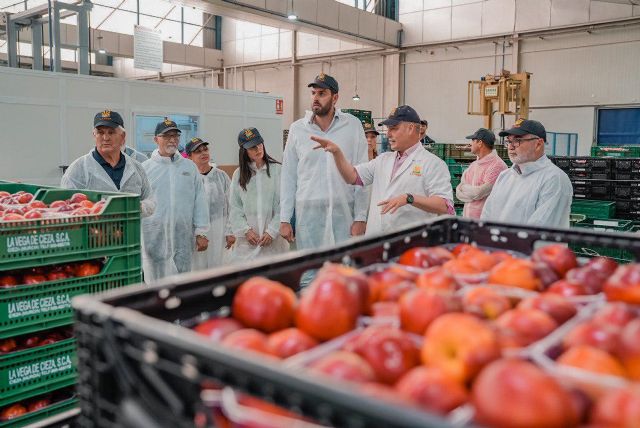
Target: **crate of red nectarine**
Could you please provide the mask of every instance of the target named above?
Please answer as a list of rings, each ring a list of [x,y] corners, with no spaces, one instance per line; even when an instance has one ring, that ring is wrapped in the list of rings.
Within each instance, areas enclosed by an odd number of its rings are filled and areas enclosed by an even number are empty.
[[[74,415],[78,413],[74,411],[77,406],[78,400],[74,392],[73,387],[64,387],[51,392],[37,394],[32,397],[25,398],[15,402],[0,407],[0,427],[5,428],[18,428],[31,426],[47,418],[66,412]]]
[[[68,262],[119,254],[124,251],[140,249],[140,199],[138,195],[107,192],[77,191],[25,184],[0,182],[0,271],[38,266],[45,264]]]
[[[147,418],[159,422],[171,420],[173,426],[193,423],[204,379],[278,405],[323,425],[353,427],[405,427],[450,426],[453,421],[470,421],[487,426],[524,426],[571,427],[583,420],[584,394],[566,385],[532,360],[546,338],[575,321],[586,310],[602,299],[616,267],[605,259],[579,260],[562,243],[622,247],[640,256],[640,240],[637,236],[472,221],[448,216],[381,236],[362,237],[330,248],[287,254],[246,264],[174,277],[155,284],[128,288],[98,296],[82,296],[74,301],[78,322],[80,394],[83,405],[83,426],[114,426],[128,413],[108,411],[143,402]],[[331,360],[293,368],[292,362],[327,350],[342,341]],[[357,361],[354,377],[360,381],[341,381],[332,376],[347,361]],[[323,269],[310,286],[302,290],[298,284],[306,271]],[[420,261],[409,270],[397,262],[410,249]],[[481,275],[485,280],[473,283],[458,281],[455,275]],[[381,363],[370,357],[382,349]],[[537,251],[537,242],[554,243]],[[384,373],[385,361],[392,363],[390,373]],[[511,347],[526,351],[504,352]]]
[[[0,273],[0,339],[54,327],[71,324],[73,320],[71,301],[73,297],[82,294],[99,292],[142,281],[140,269],[140,252],[132,252],[105,258],[75,262],[42,266],[34,268],[10,270]]]

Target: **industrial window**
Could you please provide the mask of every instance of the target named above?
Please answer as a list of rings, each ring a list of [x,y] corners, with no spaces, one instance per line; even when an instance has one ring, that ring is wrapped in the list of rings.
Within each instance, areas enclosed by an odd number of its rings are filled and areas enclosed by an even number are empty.
[[[640,107],[635,108],[604,108],[598,110],[597,135],[597,145],[602,146],[635,145],[640,145]]]

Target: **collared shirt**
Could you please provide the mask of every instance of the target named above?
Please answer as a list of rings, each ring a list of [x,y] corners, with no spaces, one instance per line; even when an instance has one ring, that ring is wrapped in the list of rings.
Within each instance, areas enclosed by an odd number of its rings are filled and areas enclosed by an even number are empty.
[[[461,182],[466,185],[476,186],[480,186],[488,184],[494,184],[501,172],[508,168],[504,161],[500,157],[494,149],[493,151],[486,156],[471,163],[469,167],[462,175]],[[479,219],[486,201],[486,197],[482,199],[475,200],[465,203],[463,215],[472,218]]]
[[[416,150],[421,147],[421,144],[418,142],[403,152],[397,151],[391,175],[391,180],[393,178],[404,162],[409,156],[411,154]]]
[[[481,215],[482,219],[496,221],[554,227],[569,227],[569,218],[573,192],[572,186],[567,174],[553,164],[547,156],[543,155],[538,160],[514,166],[502,172],[499,176],[490,195],[487,199]]]
[[[120,189],[120,184],[123,176],[126,163],[126,157],[119,153],[119,160],[115,166],[111,166],[111,164],[104,159],[97,150],[92,150],[92,154],[94,158],[102,167],[112,180],[117,188]]]
[[[333,157],[330,153],[313,149],[318,145],[309,137],[318,136],[329,139],[339,146],[351,164],[356,165],[368,161],[368,147],[361,123],[353,116],[336,109],[331,125],[324,132],[315,122],[315,113],[307,111],[305,117],[294,122],[290,127],[290,131],[284,153],[282,166],[281,209],[280,221],[289,222],[293,216],[294,206],[299,217],[302,202],[304,205],[330,202],[334,210],[347,204],[354,221],[366,221],[368,209],[368,192],[359,186],[354,187],[346,184],[337,170]],[[324,215],[318,212],[314,215]]]

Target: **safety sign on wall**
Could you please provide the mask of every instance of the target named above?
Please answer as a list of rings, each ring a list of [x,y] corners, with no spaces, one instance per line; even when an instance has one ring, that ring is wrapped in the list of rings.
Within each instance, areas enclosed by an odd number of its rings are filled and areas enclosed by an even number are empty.
[[[276,114],[281,115],[283,114],[283,99],[276,99]]]
[[[160,30],[151,29],[137,25],[134,28],[134,68],[160,72],[162,71],[163,57],[163,44]]]

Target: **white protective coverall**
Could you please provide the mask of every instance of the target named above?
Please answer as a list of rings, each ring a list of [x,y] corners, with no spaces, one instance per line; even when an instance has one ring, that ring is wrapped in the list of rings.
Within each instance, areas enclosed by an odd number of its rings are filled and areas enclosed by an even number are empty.
[[[206,234],[209,228],[208,200],[204,196],[204,185],[203,180],[194,163],[177,153],[170,157],[162,157],[156,149],[143,165],[148,177],[156,199],[156,209],[153,215],[142,220],[143,250],[143,266],[146,283],[171,275],[191,271],[192,256],[195,251],[195,235]]]
[[[234,173],[231,182],[230,201],[230,222],[233,233],[237,239],[232,257],[232,262],[237,263],[271,255],[279,254],[288,251],[289,243],[281,237],[279,232],[280,220],[280,191],[281,165],[273,163],[269,165],[270,176],[267,175],[266,165],[256,171],[255,163],[251,163],[251,167],[255,174],[246,186],[246,191],[241,188],[239,183],[240,173],[239,167]],[[251,227],[261,238],[266,231],[273,239],[271,244],[263,247],[250,245],[246,238],[245,234]]]

